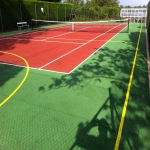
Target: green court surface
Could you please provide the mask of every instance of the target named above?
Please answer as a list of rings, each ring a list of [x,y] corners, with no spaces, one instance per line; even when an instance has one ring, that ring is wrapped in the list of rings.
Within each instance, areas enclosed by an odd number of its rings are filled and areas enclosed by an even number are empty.
[[[142,31],[140,35],[141,24],[137,23],[131,23],[129,33],[119,33],[103,47],[96,52],[96,53],[70,74],[66,75],[62,74],[30,69],[29,73],[25,81],[16,93],[5,103],[0,108],[0,150],[111,150],[115,149],[116,150],[115,145],[118,133],[118,129],[121,121],[124,104],[136,50],[137,44],[138,46],[138,52],[128,101],[125,119],[123,123],[123,128],[119,143],[119,150],[146,150],[150,149],[150,103],[148,81],[147,59],[146,52],[146,45],[145,24],[142,24]],[[20,83],[26,74],[26,68],[1,64],[0,65],[0,104],[7,98]],[[140,36],[140,43],[138,44],[139,34]]]

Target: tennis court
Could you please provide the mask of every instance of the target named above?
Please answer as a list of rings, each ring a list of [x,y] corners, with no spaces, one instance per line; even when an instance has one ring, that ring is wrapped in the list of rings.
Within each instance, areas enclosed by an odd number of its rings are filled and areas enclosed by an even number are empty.
[[[1,125],[0,134],[0,145],[3,150],[50,150],[48,149],[57,150],[108,150],[117,149],[117,144],[120,150],[134,149],[139,150],[150,149],[149,140],[149,122],[147,117],[150,117],[149,112],[149,107],[148,78],[146,62],[146,47],[145,24],[137,23],[131,23],[129,32],[126,32],[129,24],[124,24],[118,23],[103,25],[98,30],[98,26],[89,25],[71,26],[71,30],[61,25],[57,28],[34,30],[29,29],[20,31],[16,34],[6,35],[0,37],[0,74],[1,78],[0,89],[0,112],[1,116],[0,121]],[[122,131],[117,130],[122,126]],[[127,116],[122,116],[124,112]],[[126,104],[129,107],[125,108]]]
[[[83,32],[72,32],[68,30],[69,26],[65,24],[65,26],[57,26],[59,27],[54,26],[54,27],[48,30],[30,32],[13,36],[5,37],[1,39],[1,46],[3,42],[7,44],[0,48],[4,50],[6,50],[5,49],[8,42],[8,45],[15,42],[15,47],[12,52],[21,56],[27,60],[30,65],[30,67],[40,69],[49,70],[57,72],[68,73],[72,72],[74,69],[91,55],[97,51],[97,50],[114,36],[120,31],[127,27],[127,23],[125,24],[117,24],[117,23],[112,25],[110,24],[106,24],[108,25],[101,24],[100,30],[102,28],[104,33],[99,34],[97,26],[100,24],[96,25],[95,32],[93,33],[89,32],[93,29],[93,24],[84,24],[83,28],[83,24],[76,27],[78,27],[77,31],[79,31],[79,26],[81,31]],[[13,64],[23,66],[24,61],[21,64],[20,60],[13,58],[15,59],[6,58],[9,57],[13,57],[11,56],[6,54],[4,58],[4,54],[0,60],[6,62],[7,59],[9,61],[6,63]],[[24,44],[24,42],[28,42],[28,49]],[[85,32],[85,28],[89,28],[87,32]],[[82,39],[78,38],[82,36]],[[64,33],[67,30],[66,29],[69,31]],[[97,49],[94,48],[97,47]]]

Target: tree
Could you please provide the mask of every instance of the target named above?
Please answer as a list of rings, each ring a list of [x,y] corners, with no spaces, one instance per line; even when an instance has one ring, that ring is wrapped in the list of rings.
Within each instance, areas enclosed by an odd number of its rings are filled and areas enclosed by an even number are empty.
[[[54,2],[61,2],[61,0],[41,0],[41,1]]]
[[[120,5],[120,8],[124,8],[124,6],[122,5]]]
[[[91,0],[91,4],[94,6],[98,6],[97,5],[100,7],[105,7],[103,6],[112,7],[119,7],[119,1],[117,0]]]
[[[126,8],[133,8],[129,5],[128,5],[126,6],[124,7]]]
[[[117,0],[111,0],[112,2],[111,3],[113,4],[110,4],[114,7],[119,7],[119,1]]]
[[[94,5],[98,5],[100,7],[109,6],[110,0],[91,0],[91,1]]]

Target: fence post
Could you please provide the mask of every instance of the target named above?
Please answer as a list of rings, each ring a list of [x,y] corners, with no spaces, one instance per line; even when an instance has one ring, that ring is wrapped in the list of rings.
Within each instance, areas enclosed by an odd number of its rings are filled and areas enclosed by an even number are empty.
[[[66,5],[65,7],[65,22],[66,20]]]
[[[50,20],[49,15],[49,8],[47,3],[47,7],[48,15],[48,20]]]
[[[0,19],[2,30],[3,33],[3,28],[2,19],[1,8],[0,9]]]
[[[57,22],[58,20],[58,4],[57,6]]]
[[[22,23],[22,6],[20,2],[20,14],[21,20],[20,20]]]
[[[35,5],[35,19],[37,20],[37,16],[36,7],[36,3]],[[37,26],[37,21],[36,22],[36,28]]]

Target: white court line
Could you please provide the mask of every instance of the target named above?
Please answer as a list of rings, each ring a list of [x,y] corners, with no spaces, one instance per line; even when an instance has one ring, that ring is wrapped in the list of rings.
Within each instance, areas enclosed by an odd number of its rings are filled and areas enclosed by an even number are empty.
[[[52,61],[50,61],[50,62],[46,64],[41,67],[40,68],[40,69],[43,68],[48,65],[52,63],[65,56],[80,48],[89,43],[101,36],[114,29],[121,25],[120,23],[119,25],[118,25],[111,29],[99,35],[85,43],[74,49],[61,56],[57,58]]]
[[[119,32],[120,32],[126,28],[128,26],[125,27],[120,31],[111,38],[110,39],[110,40],[109,40],[101,46],[95,51],[84,60],[73,69],[67,74],[70,74],[71,73],[83,63],[88,59],[100,49],[104,46],[111,40],[115,37],[116,36],[120,33]]]
[[[40,69],[39,68],[29,67],[30,69],[39,70],[37,71],[42,71],[51,72],[64,74],[68,74],[69,73],[57,71],[52,70]],[[0,62],[0,64],[2,64],[6,65],[19,67],[23,68],[27,68],[28,67],[24,66],[13,64],[8,63]]]
[[[14,38],[9,37],[4,39],[14,39],[21,40],[25,40],[29,41],[30,40],[30,41],[43,42],[52,42],[50,43],[55,42],[59,43],[70,44],[70,43],[73,44],[79,44],[80,45],[84,43],[71,42],[67,42],[57,41],[46,41],[48,40],[44,41],[31,39],[26,39]]]

